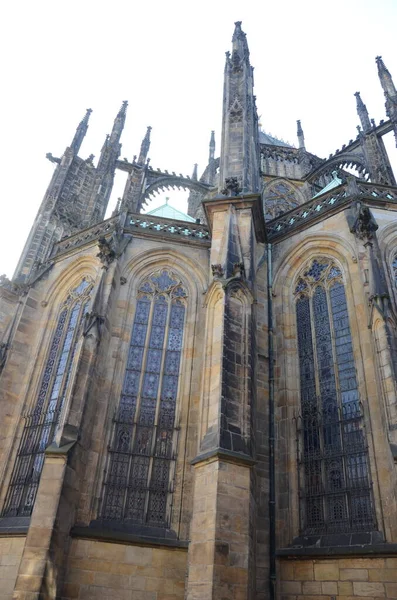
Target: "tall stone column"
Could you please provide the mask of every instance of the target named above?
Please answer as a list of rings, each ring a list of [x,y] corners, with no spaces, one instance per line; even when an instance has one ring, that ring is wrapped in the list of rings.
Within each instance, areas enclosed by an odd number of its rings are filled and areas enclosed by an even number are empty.
[[[252,310],[255,290],[254,260],[258,243],[264,240],[261,198],[255,195],[218,198],[204,203],[212,232],[211,265],[213,278],[206,297],[207,314],[205,338],[205,361],[202,388],[200,447],[198,455],[193,462],[195,470],[194,505],[190,537],[187,600],[205,599],[244,600],[252,597],[254,572],[254,551],[253,526],[255,515],[252,469],[254,463],[254,444],[252,423],[255,393],[253,382],[253,352],[255,345]]]

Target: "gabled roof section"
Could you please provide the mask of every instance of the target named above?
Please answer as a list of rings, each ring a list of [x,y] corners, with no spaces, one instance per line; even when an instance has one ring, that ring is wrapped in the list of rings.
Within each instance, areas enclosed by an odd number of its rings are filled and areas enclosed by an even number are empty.
[[[280,146],[289,148],[293,148],[293,146],[279,139],[268,134],[261,130],[259,130],[259,142],[262,144],[272,145],[276,146]]]
[[[341,184],[342,184],[342,179],[339,178],[337,172],[338,174],[337,170],[332,172],[333,179],[322,189],[315,195],[312,197],[315,198],[325,193],[337,187]]]
[[[195,219],[188,215],[184,213],[169,205],[167,197],[166,203],[144,214],[175,220],[190,222],[195,222]]]

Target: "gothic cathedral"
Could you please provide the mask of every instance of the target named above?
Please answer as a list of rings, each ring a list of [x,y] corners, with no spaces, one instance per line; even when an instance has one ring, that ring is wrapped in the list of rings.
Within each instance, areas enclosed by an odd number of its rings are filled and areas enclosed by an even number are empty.
[[[381,56],[375,59],[386,102],[386,119],[375,123],[357,91],[358,135],[325,160],[307,151],[300,121],[297,148],[263,132],[258,124],[249,51],[241,23],[237,21],[224,70],[223,116],[220,158],[216,155],[214,132],[210,139],[208,164],[202,175],[182,176],[149,165],[150,126],[134,161],[120,160],[120,142],[128,105],[123,103],[97,162],[78,156],[91,111],[84,116],[63,156],[46,155],[54,164],[54,173],[12,280],[0,277],[0,600],[272,600],[397,599],[397,218],[397,186],[382,137],[392,131],[397,141],[397,91]],[[166,206],[143,213],[152,193],[172,186],[189,190],[188,215]],[[124,194],[110,218],[104,219],[117,168],[128,174]]]

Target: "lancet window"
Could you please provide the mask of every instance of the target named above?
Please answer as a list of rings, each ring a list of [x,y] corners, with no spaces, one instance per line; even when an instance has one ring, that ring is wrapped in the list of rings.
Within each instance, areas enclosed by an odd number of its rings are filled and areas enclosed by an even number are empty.
[[[43,466],[45,449],[51,444],[55,436],[60,417],[70,385],[82,321],[88,306],[92,284],[90,280],[84,278],[77,287],[71,290],[60,311],[55,330],[50,346],[35,404],[32,411],[25,417],[25,423],[14,467],[1,516],[30,516],[33,508]]]
[[[376,528],[366,435],[364,427],[362,407],[359,396],[346,297],[341,270],[331,259],[319,258],[312,261],[299,278],[295,288],[300,380],[301,410],[298,422],[298,446],[301,528],[303,534],[342,533],[350,531],[371,530]]]
[[[165,527],[169,524],[172,496],[172,490],[177,444],[177,399],[187,297],[186,289],[179,278],[172,270],[164,269],[149,275],[139,286],[136,309],[122,392],[114,423],[113,437],[110,445],[101,516],[102,520],[121,521],[127,524],[135,524]]]

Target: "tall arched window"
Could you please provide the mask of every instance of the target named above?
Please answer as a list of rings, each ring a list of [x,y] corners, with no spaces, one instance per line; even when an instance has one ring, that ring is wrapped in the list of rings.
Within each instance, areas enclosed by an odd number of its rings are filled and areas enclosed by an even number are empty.
[[[345,291],[341,271],[331,259],[317,258],[302,272],[295,289],[300,376],[301,412],[299,420],[299,468],[301,503],[301,533],[316,534],[376,529],[366,436],[358,389]]]
[[[139,286],[135,316],[121,398],[115,419],[113,437],[110,448],[101,515],[101,519],[165,527],[169,522],[177,441],[176,406],[186,306],[187,293],[179,277],[167,268],[149,275]]]
[[[27,415],[17,456],[6,497],[2,516],[30,516],[33,509],[44,461],[44,451],[53,440],[59,419],[69,387],[79,335],[81,321],[86,311],[90,299],[89,295],[92,288],[92,282],[84,278],[79,285],[70,292],[61,309],[51,344],[40,385],[36,402],[32,412]]]

